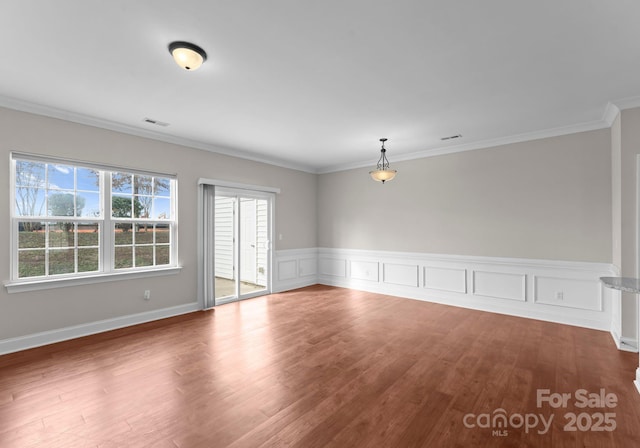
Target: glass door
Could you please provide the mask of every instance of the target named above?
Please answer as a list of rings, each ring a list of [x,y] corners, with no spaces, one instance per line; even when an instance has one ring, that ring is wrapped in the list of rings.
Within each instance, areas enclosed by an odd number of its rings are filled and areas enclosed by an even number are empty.
[[[216,188],[215,196],[214,229],[215,304],[219,304],[270,293],[270,280],[271,250],[270,246],[272,194],[224,188]]]

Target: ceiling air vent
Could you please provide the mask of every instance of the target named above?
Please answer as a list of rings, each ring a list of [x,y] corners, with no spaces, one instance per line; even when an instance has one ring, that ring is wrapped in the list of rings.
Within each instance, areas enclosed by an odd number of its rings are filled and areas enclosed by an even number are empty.
[[[441,138],[441,141],[445,141],[455,139],[461,138],[462,136],[461,134],[457,134],[455,135],[444,137]]]
[[[146,123],[156,125],[158,126],[165,127],[169,126],[169,123],[163,122],[149,118],[145,118],[142,120]]]

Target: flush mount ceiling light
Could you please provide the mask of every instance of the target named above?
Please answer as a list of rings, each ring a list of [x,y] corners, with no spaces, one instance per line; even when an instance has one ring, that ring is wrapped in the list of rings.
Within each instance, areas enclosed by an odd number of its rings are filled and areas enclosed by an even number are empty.
[[[188,42],[177,41],[171,43],[168,48],[176,63],[178,65],[184,69],[190,71],[197,70],[203,63],[207,57],[206,53],[203,49],[196,45]]]
[[[386,181],[391,180],[396,176],[397,170],[391,170],[389,166],[389,162],[386,157],[386,150],[384,145],[387,140],[386,138],[381,138],[380,141],[382,142],[381,155],[378,161],[377,166],[375,170],[368,172],[375,181],[383,182],[383,185]]]

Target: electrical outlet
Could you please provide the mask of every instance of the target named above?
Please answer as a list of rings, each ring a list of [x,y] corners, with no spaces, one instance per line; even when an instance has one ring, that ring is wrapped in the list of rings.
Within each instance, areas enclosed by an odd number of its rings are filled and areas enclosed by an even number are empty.
[[[556,300],[563,300],[563,293],[562,291],[558,291],[557,293],[556,291]]]
[[[150,300],[151,296],[151,291],[149,290],[145,290],[144,293],[144,299],[146,300]]]

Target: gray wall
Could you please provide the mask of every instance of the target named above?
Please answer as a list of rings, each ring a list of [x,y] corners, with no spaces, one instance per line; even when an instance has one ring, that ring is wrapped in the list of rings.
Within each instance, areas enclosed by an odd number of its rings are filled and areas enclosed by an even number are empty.
[[[394,163],[392,143],[387,154],[393,167],[399,171],[396,179],[384,185],[372,181],[364,168],[320,175],[318,183],[318,242],[320,247],[362,249],[576,261],[612,262],[612,178],[610,129],[599,130],[478,150]]]
[[[10,271],[9,198],[10,154],[12,150],[177,174],[179,185],[179,263],[185,268],[177,275],[104,283],[24,293],[7,294],[5,287],[0,287],[0,339],[18,336],[193,302],[197,301],[197,180],[202,177],[281,188],[281,193],[276,198],[275,233],[283,235],[283,239],[275,241],[275,250],[316,247],[316,175],[226,156],[55,119],[0,108],[0,178],[0,210],[5,231],[0,237],[0,281],[9,280]],[[152,290],[152,300],[146,303],[142,298],[142,292],[146,289]]]

